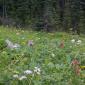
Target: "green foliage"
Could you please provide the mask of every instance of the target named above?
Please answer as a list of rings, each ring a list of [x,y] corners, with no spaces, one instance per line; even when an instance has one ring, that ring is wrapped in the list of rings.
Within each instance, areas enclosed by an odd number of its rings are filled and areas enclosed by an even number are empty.
[[[0,39],[0,50],[4,50],[2,49],[6,48],[6,44],[4,39]]]
[[[85,41],[84,37],[80,37],[75,35],[70,35],[66,33],[57,33],[59,32],[54,33],[50,33],[31,31],[20,30],[14,29],[12,30],[11,28],[9,29],[1,27],[0,28],[0,32],[1,36],[0,37],[4,40],[0,40],[0,43],[4,43],[6,39],[10,39],[11,41],[15,43],[19,43],[21,47],[18,49],[12,49],[8,48],[0,49],[0,84],[5,85],[5,84],[8,85],[57,85],[84,85],[85,81],[85,71],[83,70],[82,69],[80,75],[76,75],[71,65],[72,60],[75,58],[77,58],[80,63],[80,65],[84,65],[85,55]],[[72,43],[71,41],[72,39],[79,40],[77,39],[82,40],[82,43],[80,44],[75,43],[77,42]],[[30,74],[26,74],[23,72],[27,70],[30,70],[34,73]],[[27,45],[29,40],[33,40],[33,45],[31,46]],[[64,48],[61,48],[60,46],[61,42],[64,42]],[[40,73],[34,72],[36,66],[37,68]],[[26,78],[21,80],[19,79],[23,76],[26,76]],[[15,75],[17,75],[20,77],[16,78],[12,77]]]

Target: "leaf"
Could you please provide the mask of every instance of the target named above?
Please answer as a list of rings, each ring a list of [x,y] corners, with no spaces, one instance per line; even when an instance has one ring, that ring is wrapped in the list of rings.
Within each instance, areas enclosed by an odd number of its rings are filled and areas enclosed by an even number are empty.
[[[66,58],[67,63],[70,64],[71,62],[71,58],[72,57],[68,56]]]

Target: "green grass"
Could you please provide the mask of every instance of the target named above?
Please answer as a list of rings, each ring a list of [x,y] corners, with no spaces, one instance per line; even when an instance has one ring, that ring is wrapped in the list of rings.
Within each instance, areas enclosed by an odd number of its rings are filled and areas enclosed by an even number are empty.
[[[81,65],[85,65],[85,36],[83,35],[80,36],[76,35],[70,35],[72,34],[58,32],[54,33],[39,32],[33,31],[19,30],[10,28],[0,27],[0,85],[85,85],[85,71],[83,70],[81,70],[80,75],[77,75],[74,71],[72,66],[71,65],[72,60],[75,58],[77,58],[80,64]],[[15,49],[11,50],[11,49],[7,47],[5,41],[7,39],[8,39],[14,43],[16,43],[20,44],[21,47],[19,49]],[[83,42],[81,44],[77,45],[77,43],[71,43],[71,39],[80,40]],[[33,71],[35,67],[37,67],[41,69],[40,74],[38,74]],[[27,75],[23,73],[25,70],[32,70],[33,73],[28,75]],[[33,46],[28,46],[28,42],[29,40],[33,40]],[[28,78],[21,80],[18,79],[23,75],[24,75]],[[64,42],[64,48],[61,48],[60,46],[61,42]],[[19,78],[15,78],[12,76],[16,74],[19,75]]]

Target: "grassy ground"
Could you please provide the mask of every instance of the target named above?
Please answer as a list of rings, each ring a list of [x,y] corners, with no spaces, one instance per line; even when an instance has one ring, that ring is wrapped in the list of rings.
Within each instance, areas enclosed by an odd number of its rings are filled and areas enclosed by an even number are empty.
[[[85,65],[85,36],[83,35],[80,36],[76,35],[72,35],[65,33],[57,33],[59,32],[53,33],[37,32],[20,30],[8,28],[0,27],[0,85],[85,85],[85,73],[84,69],[80,69],[80,66],[83,66]],[[18,43],[20,46],[20,48],[16,49],[12,49],[8,48],[6,43],[6,39],[7,39],[14,43]],[[27,44],[29,43],[30,40],[32,45]],[[77,43],[78,40],[82,41],[79,43]],[[75,42],[71,41],[75,38]],[[76,62],[77,60],[77,64],[74,63]],[[74,60],[76,59],[76,61]],[[83,68],[85,67],[81,67]]]

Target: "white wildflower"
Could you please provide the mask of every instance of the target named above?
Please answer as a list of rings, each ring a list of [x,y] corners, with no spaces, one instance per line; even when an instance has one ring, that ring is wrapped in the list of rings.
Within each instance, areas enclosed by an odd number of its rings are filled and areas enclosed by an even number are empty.
[[[53,56],[51,57],[55,57],[55,54],[54,53],[50,54]]]
[[[78,39],[77,44],[81,44],[81,42],[83,41],[79,40]]]
[[[75,43],[75,39],[72,39],[71,42],[74,43]]]
[[[12,76],[14,77],[12,78],[16,78],[20,77],[16,74]]]
[[[26,76],[22,76],[18,79],[20,80],[27,79],[27,77]]]
[[[72,46],[69,47],[72,48]]]
[[[25,72],[24,70],[24,74],[30,74],[34,73],[30,70],[26,70]]]
[[[20,45],[16,43],[13,45],[13,49],[14,47],[15,49],[20,47]]]
[[[7,47],[12,49],[13,47],[13,43],[9,40],[8,39],[5,41],[7,45]]]
[[[16,49],[20,47],[20,45],[16,43],[14,44],[9,40],[8,39],[4,42],[6,42],[8,48],[12,49]]]
[[[40,75],[40,72],[35,72],[39,75]]]
[[[40,74],[41,70],[39,69],[41,68],[35,67],[34,71],[36,74]]]

